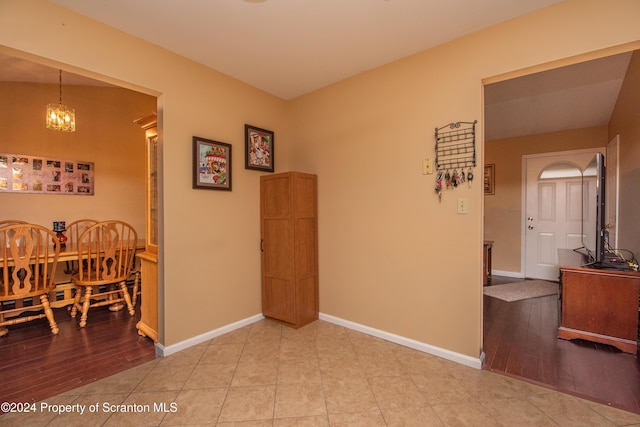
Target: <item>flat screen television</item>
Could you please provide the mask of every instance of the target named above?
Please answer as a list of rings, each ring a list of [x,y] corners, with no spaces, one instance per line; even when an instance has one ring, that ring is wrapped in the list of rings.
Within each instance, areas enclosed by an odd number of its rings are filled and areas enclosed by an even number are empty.
[[[584,265],[594,268],[604,267],[606,259],[608,239],[608,234],[606,229],[605,206],[606,201],[605,194],[605,181],[606,177],[605,170],[605,161],[603,153],[596,153],[594,157],[584,170],[582,176],[583,201],[582,218],[582,243],[583,247],[576,250],[584,249],[588,258],[588,263]],[[592,215],[595,215],[595,229],[592,229],[594,223]],[[595,206],[592,205],[595,195]]]

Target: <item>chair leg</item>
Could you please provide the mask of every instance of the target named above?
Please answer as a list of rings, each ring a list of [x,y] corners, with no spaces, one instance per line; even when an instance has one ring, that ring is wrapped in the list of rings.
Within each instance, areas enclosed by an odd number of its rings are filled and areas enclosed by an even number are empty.
[[[8,334],[9,331],[8,328],[4,327],[0,327],[0,337],[2,337]],[[4,323],[4,315],[0,314],[0,324]]]
[[[87,320],[87,315],[90,305],[91,295],[92,291],[92,287],[90,286],[86,286],[84,294],[84,301],[82,307],[82,313],[80,321],[79,326],[82,327],[86,326]]]
[[[52,311],[48,298],[46,294],[40,296],[41,303],[44,309],[45,314],[49,322],[50,327],[53,334],[58,334],[59,330]]]
[[[137,298],[139,290],[140,272],[138,271],[134,273],[134,282],[132,300],[132,304],[135,309],[135,307],[137,302]]]
[[[81,309],[80,302],[84,287],[80,286],[76,286],[74,300],[73,304],[71,308],[70,314],[72,318],[75,318],[78,310]]]
[[[131,299],[129,295],[128,290],[126,285],[126,281],[124,281],[120,283],[120,289],[128,309],[129,314],[132,316],[135,314],[135,310],[132,304]]]

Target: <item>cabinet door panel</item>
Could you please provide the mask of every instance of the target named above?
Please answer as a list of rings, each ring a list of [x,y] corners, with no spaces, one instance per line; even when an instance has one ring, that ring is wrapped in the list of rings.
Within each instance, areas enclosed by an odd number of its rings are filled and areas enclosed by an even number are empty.
[[[263,293],[262,297],[263,305],[263,313],[266,317],[270,317],[294,324],[296,319],[295,312],[295,291],[292,282],[269,277],[263,277]]]
[[[301,218],[299,217],[315,218],[317,214],[316,199],[316,181],[314,176],[299,176],[294,181],[293,185],[294,199],[295,199],[294,208],[296,217]]]
[[[271,179],[266,179],[261,182],[261,215],[265,218],[289,218],[291,214],[290,210],[291,204],[291,189],[290,180],[287,176],[281,177],[268,177]]]
[[[263,222],[263,240],[262,244],[263,270],[263,274],[266,276],[276,277],[287,280],[291,280],[292,264],[292,231],[289,226],[290,220],[269,220],[265,219]]]
[[[311,276],[298,281],[297,304],[297,310],[298,322],[305,324],[313,321],[317,319],[319,314],[318,311],[318,300],[317,296],[318,292],[317,285],[317,276]]]
[[[296,265],[295,263],[296,278],[301,278],[317,274],[317,265],[316,222],[313,218],[311,219],[300,219],[295,221],[295,255]]]
[[[566,271],[563,275],[563,297],[562,326],[579,330],[586,330],[593,333],[636,341],[637,336],[638,314],[638,285],[624,277],[607,276]]]

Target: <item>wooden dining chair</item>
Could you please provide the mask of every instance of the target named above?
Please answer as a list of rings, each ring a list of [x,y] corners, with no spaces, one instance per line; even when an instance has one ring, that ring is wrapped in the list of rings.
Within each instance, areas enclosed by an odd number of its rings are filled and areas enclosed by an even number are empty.
[[[87,320],[87,314],[90,308],[125,303],[130,315],[134,315],[134,310],[126,282],[130,276],[137,244],[137,233],[132,226],[122,221],[111,220],[99,222],[85,230],[78,238],[78,265],[82,266],[74,276],[72,280],[77,289],[70,316],[74,317],[81,310],[80,327],[86,326]]]
[[[93,219],[81,219],[70,222],[71,223],[67,224],[66,228],[67,246],[75,248],[77,245],[78,239],[80,235],[90,227],[98,223],[100,221]],[[79,269],[77,260],[73,260],[71,261],[66,261],[65,273],[70,275],[77,274]]]
[[[79,236],[87,229],[93,225],[97,224],[100,221],[93,219],[80,219],[69,223],[66,227],[67,235],[67,245],[74,248],[76,247]],[[134,283],[131,296],[133,306],[135,309],[140,286],[140,272],[136,264],[135,255],[131,263],[133,263],[130,280]],[[65,273],[73,275],[78,273],[78,263],[77,259],[72,261],[66,261],[66,266]]]
[[[3,227],[10,225],[21,224],[27,224],[27,222],[22,220],[15,220],[10,219],[6,220],[0,220],[0,228]],[[4,270],[4,268],[0,266],[0,275],[2,275]]]
[[[56,238],[55,234],[48,229],[38,225],[23,223],[0,227],[0,265],[2,269],[0,280],[0,337],[8,333],[8,326],[26,322],[47,317],[51,331],[55,335],[59,331],[49,302],[48,295],[55,287],[55,274],[59,253],[59,247],[51,245],[52,240]],[[31,312],[38,312],[38,314],[22,314]]]
[[[10,225],[21,224],[25,224],[28,222],[21,220],[14,220],[8,219],[10,220],[0,220],[0,227],[4,227]]]

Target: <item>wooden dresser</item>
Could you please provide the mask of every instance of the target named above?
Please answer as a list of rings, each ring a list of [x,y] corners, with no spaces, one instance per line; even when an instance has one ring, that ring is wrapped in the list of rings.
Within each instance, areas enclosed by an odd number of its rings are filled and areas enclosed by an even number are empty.
[[[582,339],[614,346],[624,352],[636,354],[637,350],[639,294],[640,286],[640,273],[578,267],[582,264],[581,256],[572,251],[559,252],[560,270],[560,316],[561,322],[558,332],[558,339]]]

